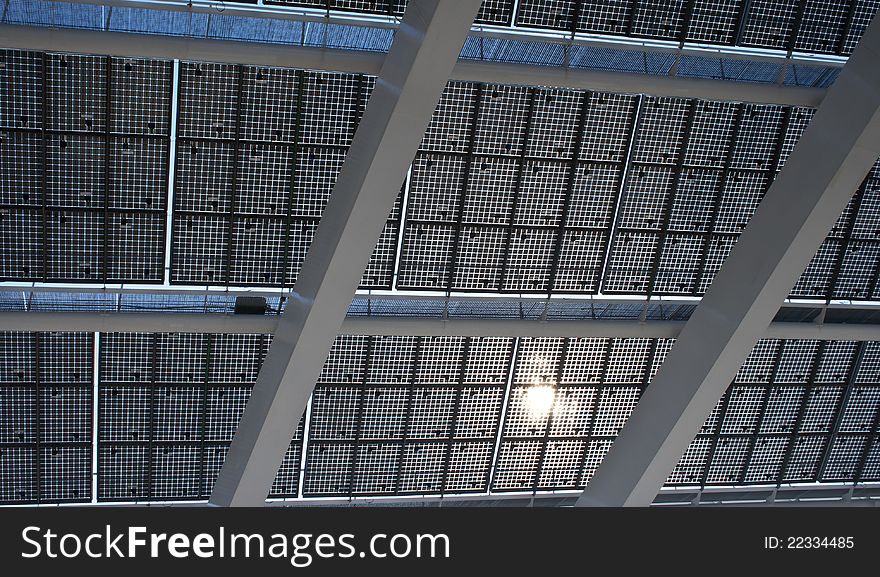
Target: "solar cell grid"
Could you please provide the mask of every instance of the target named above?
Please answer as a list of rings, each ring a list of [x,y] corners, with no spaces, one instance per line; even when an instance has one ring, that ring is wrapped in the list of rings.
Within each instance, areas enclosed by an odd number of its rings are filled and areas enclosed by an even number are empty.
[[[782,481],[787,482],[814,480],[817,475],[821,457],[827,442],[827,437],[821,436],[802,436],[795,439],[792,454],[787,466],[782,475]]]
[[[802,383],[809,380],[811,369],[816,361],[816,357],[820,349],[819,341],[811,340],[788,340],[783,343],[778,366],[774,373],[773,378],[773,383]]]
[[[768,391],[763,387],[743,386],[743,387],[732,387],[725,415],[721,423],[720,431],[722,435],[746,435],[754,433],[761,416],[761,409]]]
[[[638,387],[615,387],[602,389],[597,402],[595,419],[592,428],[592,437],[616,437],[637,404],[641,391]]]
[[[522,143],[525,139],[526,126],[535,97],[534,91],[528,88],[500,85],[485,85],[482,90],[477,113],[473,144],[473,152],[477,154],[489,154],[518,156],[521,152]]]
[[[561,29],[571,29],[575,21],[577,10],[576,6],[579,2],[571,0],[553,0],[540,2],[533,0],[520,0],[516,16],[516,25],[521,26]]]
[[[449,437],[450,427],[455,409],[457,391],[452,387],[440,387],[435,386],[415,387],[411,389],[409,403],[409,421],[406,431],[407,439],[440,439]]]
[[[529,131],[527,136],[526,155],[530,157],[567,159],[573,157],[578,121],[578,111],[582,109],[583,100],[590,97],[587,93],[565,90],[545,88],[535,91]]]
[[[782,437],[758,437],[756,441],[743,477],[743,483],[761,483],[774,482],[778,477],[790,439]]]
[[[1,386],[0,391],[0,444],[13,443],[35,443],[38,435],[36,417],[37,413],[36,396],[36,387],[30,386]]]
[[[664,167],[644,166],[632,166],[632,171],[627,180],[616,226],[620,229],[635,230],[659,230],[662,225],[664,209],[668,202],[674,185],[675,177],[673,169]]]
[[[243,86],[242,91],[240,132],[243,140],[271,142],[294,142],[296,133],[297,99],[300,72],[295,70],[269,67],[246,67],[242,76]]]
[[[459,241],[456,262],[453,272],[451,287],[458,290],[498,290],[500,283],[507,237],[507,229],[498,227],[474,226],[464,226]]]
[[[502,290],[516,292],[546,292],[549,287],[549,278],[557,235],[557,231],[532,228],[518,228],[513,231],[507,256]]]
[[[659,2],[635,2],[633,8],[631,33],[636,36],[644,36],[653,38],[672,39],[681,38],[686,34],[691,16],[686,0],[666,0]]]
[[[651,292],[658,294],[691,294],[695,288],[698,277],[698,269],[704,244],[703,237],[688,235],[667,235],[664,242],[656,267],[655,275]]]
[[[418,154],[412,165],[412,173],[409,192],[409,205],[408,220],[454,223],[460,208],[459,204],[467,160],[464,157],[432,154]],[[492,171],[479,171],[479,176],[471,176],[471,182],[484,178]],[[468,216],[464,219],[469,222]],[[482,197],[477,196],[477,201]]]
[[[779,1],[761,0],[753,0],[749,5],[742,41],[744,45],[760,46],[781,49],[786,49],[791,41],[797,18],[799,0],[783,0]]]
[[[880,409],[880,387],[873,386],[855,387],[841,409],[840,423],[837,430],[848,433],[869,433]]]
[[[733,484],[738,481],[747,462],[750,445],[750,439],[746,437],[735,437],[734,436],[719,438],[706,477],[705,484]]]
[[[718,199],[718,191],[725,176],[720,170],[694,169],[684,169],[678,182],[676,193],[669,211],[668,231],[698,233],[705,232],[711,228],[716,204]]]
[[[843,395],[844,389],[838,386],[823,386],[814,388],[806,402],[806,410],[799,430],[804,433],[822,433],[830,431],[833,424],[834,413]]]
[[[412,443],[404,446],[399,483],[399,492],[404,493],[437,493],[441,491],[443,486],[444,467],[443,463],[447,448],[441,443]]]
[[[636,293],[646,291],[649,281],[653,256],[657,246],[658,236],[652,233],[646,234],[639,233],[621,232],[613,241],[612,249],[605,270],[605,275],[603,281],[603,292],[612,293]]]
[[[548,441],[535,485],[539,489],[545,488],[554,489],[572,489],[578,487],[581,457],[586,444],[586,440],[559,440],[557,441]]]
[[[0,70],[0,85],[3,105],[0,109],[0,127],[5,128],[38,129],[42,128],[42,114],[43,58],[40,53],[15,50],[2,50],[0,54],[4,66]]]
[[[776,360],[779,353],[779,348],[784,343],[775,339],[762,339],[757,343],[748,356],[739,370],[735,378],[735,382],[740,383],[767,383],[772,380]]]
[[[449,262],[455,237],[454,226],[436,226],[420,224],[415,224],[405,230],[401,253],[400,266],[397,287],[403,289],[411,289],[428,288],[436,290],[445,287],[449,272]]]
[[[871,299],[875,283],[874,279],[878,261],[880,257],[880,244],[856,241],[850,243],[845,249],[840,257],[842,260],[836,282],[832,292],[833,297],[838,298]]]
[[[666,482],[669,485],[686,485],[699,484],[705,470],[709,457],[712,441],[712,439],[697,437],[691,443],[671,473]]]
[[[865,450],[868,437],[861,435],[843,435],[833,438],[828,460],[821,474],[821,481],[850,481],[854,478],[859,461]]]
[[[690,24],[687,28],[687,38],[692,41],[719,44],[731,44],[735,43],[740,11],[745,0],[695,0]]]
[[[824,297],[829,294],[830,288],[834,281],[836,265],[839,261],[841,246],[841,242],[833,239],[827,239],[820,247],[791,292],[792,296],[809,297]]]
[[[852,13],[852,17],[840,46],[842,55],[851,54],[861,36],[874,17],[880,7],[880,2],[873,0],[856,0]]]
[[[168,136],[170,128],[172,63],[167,61],[127,58],[110,58],[110,92],[112,103],[110,110],[110,131],[116,133],[162,136]]]
[[[616,163],[623,162],[630,142],[630,133],[639,97],[628,95],[601,93],[590,93],[585,119],[579,158],[585,160]]]
[[[241,144],[238,153],[235,199],[236,212],[243,214],[251,214],[281,216],[287,213],[287,206],[290,189],[292,164],[291,159],[293,152],[291,147],[271,144]],[[302,185],[294,191],[292,214],[301,215],[311,208],[307,200],[297,195],[297,191],[302,192]],[[315,214],[310,216],[320,216],[323,208],[323,203]],[[333,174],[338,173],[338,166]]]
[[[303,496],[312,496],[349,494],[351,487],[351,463],[353,446],[349,444],[309,443],[306,465],[307,474],[303,483]]]
[[[105,58],[94,56],[63,54],[47,54],[44,61],[46,118],[49,129],[88,132],[102,132],[106,130],[107,90],[107,67]]]
[[[109,207],[113,209],[130,209],[164,211],[167,200],[167,168],[166,164],[169,152],[168,140],[156,138],[112,137],[109,148],[109,179],[107,192]]]
[[[615,205],[621,172],[620,166],[612,165],[583,164],[578,165],[575,171],[565,223],[570,227],[609,228]]]
[[[0,170],[0,205],[40,206],[43,172],[43,153],[42,142],[38,134],[29,132],[14,132],[0,131]]]
[[[799,51],[831,54],[839,52],[840,41],[847,22],[847,15],[850,5],[855,3],[848,0],[808,0],[804,2],[802,20],[792,47]]]
[[[613,440],[603,439],[590,441],[585,452],[583,463],[582,479],[580,485],[585,486],[589,481],[602,461],[613,443]]]
[[[502,442],[496,462],[492,487],[492,491],[517,490],[527,490],[533,487],[542,452],[542,443],[538,441],[508,441]]]
[[[458,411],[455,415],[455,425],[452,438],[459,439],[486,439],[491,437],[498,425],[503,397],[503,389],[499,387],[463,387],[459,401]]]
[[[680,154],[681,149],[687,138],[686,131],[691,104],[688,100],[649,96],[644,98],[639,128],[633,144],[632,161],[638,163],[675,164]]]
[[[555,271],[553,287],[558,292],[570,291],[575,292],[596,292],[599,285],[602,265],[604,261],[607,235],[601,232],[592,231],[566,230],[562,238],[562,245],[559,249],[559,262]]]
[[[767,404],[761,419],[761,423],[758,431],[763,434],[770,434],[793,433],[799,412],[806,393],[804,387],[784,386],[786,387],[773,387],[768,394]]]
[[[462,209],[462,221],[471,224],[507,224],[511,221],[521,165],[521,161],[510,159],[498,159],[485,157],[476,157],[468,174],[466,189]]]
[[[434,112],[420,146],[421,150],[440,152],[466,152],[475,109],[478,89],[477,84],[451,81],[447,85]]]

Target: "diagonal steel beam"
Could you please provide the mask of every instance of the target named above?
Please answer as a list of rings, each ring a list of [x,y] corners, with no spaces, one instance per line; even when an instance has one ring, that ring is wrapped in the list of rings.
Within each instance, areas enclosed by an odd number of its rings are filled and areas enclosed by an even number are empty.
[[[210,504],[222,506],[262,505],[341,324],[412,159],[448,79],[480,4],[479,0],[452,2],[437,0],[415,0],[410,2],[378,77],[375,88],[348,153],[286,309],[281,317],[272,343],[211,496]]]
[[[683,329],[666,360],[577,504],[583,506],[649,506],[757,340],[765,333],[773,317],[880,153],[880,70],[875,66],[880,54],[880,23],[875,19],[816,114],[703,299]]]

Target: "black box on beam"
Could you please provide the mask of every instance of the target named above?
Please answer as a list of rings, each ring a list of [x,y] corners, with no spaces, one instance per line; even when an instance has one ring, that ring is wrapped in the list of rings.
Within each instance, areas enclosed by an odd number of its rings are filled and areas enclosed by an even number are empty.
[[[241,314],[264,315],[267,309],[266,299],[263,297],[241,296],[236,297],[234,312],[236,314]]]

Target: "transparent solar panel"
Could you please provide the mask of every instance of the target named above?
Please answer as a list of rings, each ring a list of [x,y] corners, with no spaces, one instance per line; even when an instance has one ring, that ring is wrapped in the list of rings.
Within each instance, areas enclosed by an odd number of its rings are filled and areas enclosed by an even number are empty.
[[[864,0],[853,2],[838,0],[834,2],[789,0],[781,2],[735,0],[686,2],[682,0],[639,2],[620,0],[601,2],[590,0],[581,2],[560,0],[551,2],[519,1],[515,19],[516,26],[532,28],[545,28],[607,35],[637,37],[708,44],[739,45],[810,53],[849,54],[879,7],[876,2]]]
[[[86,501],[90,499],[91,478],[92,400],[91,378],[93,347],[93,335],[86,333],[22,333],[0,332],[0,350],[4,353],[0,362],[0,455],[4,473],[0,477],[0,503],[44,503]]]
[[[329,384],[318,384],[313,397],[304,489],[304,495],[397,494],[449,491],[457,482],[488,475],[488,465],[483,450],[471,458],[459,453],[466,447],[491,442],[498,424],[503,386],[499,379],[510,362],[511,343],[509,339],[472,339],[437,337],[342,337],[336,340],[321,378]]]
[[[4,69],[20,74],[26,85],[13,82],[4,93],[3,110],[12,115],[3,124],[15,132],[3,133],[4,173],[0,203],[15,207],[2,210],[3,226],[19,233],[4,243],[4,252],[23,252],[4,273],[5,278],[59,281],[119,281],[160,282],[162,275],[164,212],[164,199],[167,188],[168,126],[170,115],[170,62],[138,59],[127,60],[89,56],[3,52]],[[22,211],[21,206],[43,206],[42,213]],[[120,231],[120,222],[141,225]],[[99,244],[114,246],[114,250],[98,250]],[[130,259],[136,261],[131,266],[119,264]],[[130,214],[136,209],[142,216]]]
[[[180,79],[179,147],[175,184],[175,225],[173,239],[171,282],[190,284],[232,284],[248,286],[288,286],[294,283],[325,206],[374,81],[364,76],[336,73],[310,72],[289,69],[182,62]],[[391,288],[400,207],[395,206],[363,280],[364,287]]]

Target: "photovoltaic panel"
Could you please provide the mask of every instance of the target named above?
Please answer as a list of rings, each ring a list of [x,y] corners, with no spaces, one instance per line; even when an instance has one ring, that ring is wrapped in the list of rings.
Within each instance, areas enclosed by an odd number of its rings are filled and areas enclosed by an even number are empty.
[[[305,466],[304,496],[435,493],[484,489],[490,465],[492,445],[499,418],[506,370],[510,363],[511,339],[440,337],[341,337],[335,343],[313,398],[308,455]]]
[[[3,114],[0,138],[4,178],[0,179],[0,222],[3,253],[9,255],[0,274],[6,280],[160,283],[163,277],[165,206],[169,142],[171,63],[164,61],[8,51],[2,52]]]
[[[278,68],[183,62],[180,70],[178,135],[171,282],[189,284],[234,284],[242,286],[290,286],[295,282],[375,80],[363,76],[337,73],[311,72]],[[390,288],[400,216],[400,206],[395,205],[362,281],[365,288]]]
[[[397,286],[402,289],[518,292],[522,293],[555,291],[596,292],[636,102],[635,98],[608,94],[450,82],[442,96],[413,165]]]
[[[0,446],[0,459],[4,471],[0,478],[0,503],[43,503],[88,501],[90,497],[92,472],[91,467],[92,394],[91,373],[93,337],[86,333],[22,333],[0,332]]]
[[[101,334],[98,421],[98,500],[147,500],[207,498],[248,399],[270,340],[267,335],[125,334]],[[301,427],[292,443],[301,446],[302,432]]]

